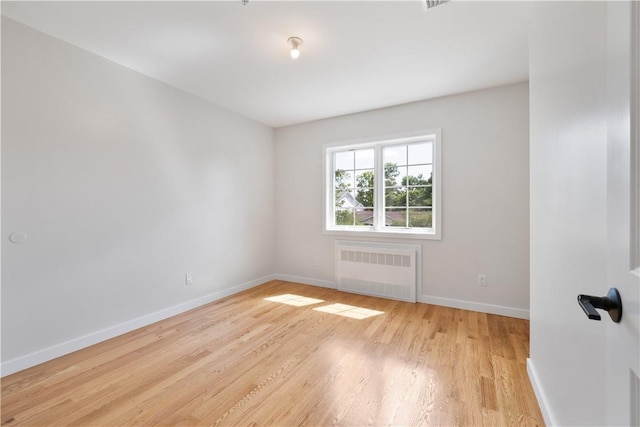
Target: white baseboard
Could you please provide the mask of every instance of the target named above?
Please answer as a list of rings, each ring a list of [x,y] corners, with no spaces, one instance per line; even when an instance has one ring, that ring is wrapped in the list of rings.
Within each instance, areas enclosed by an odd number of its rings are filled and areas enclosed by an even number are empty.
[[[531,384],[533,389],[546,425],[551,426],[558,425],[556,422],[555,417],[552,416],[549,410],[548,400],[541,386],[539,378],[533,362],[530,358],[527,358],[527,370]]]
[[[524,319],[529,319],[529,310],[509,307],[476,302],[439,297],[424,295],[418,296],[418,302],[442,306],[467,310],[510,317]]]
[[[5,362],[0,365],[0,378],[87,347],[159,321],[245,290],[275,279],[275,275],[268,275],[216,292],[152,313],[64,342]]]
[[[282,274],[276,274],[272,277],[276,280],[280,280],[314,286],[322,287],[326,288],[337,289],[337,285],[334,281],[330,281],[297,276]]]

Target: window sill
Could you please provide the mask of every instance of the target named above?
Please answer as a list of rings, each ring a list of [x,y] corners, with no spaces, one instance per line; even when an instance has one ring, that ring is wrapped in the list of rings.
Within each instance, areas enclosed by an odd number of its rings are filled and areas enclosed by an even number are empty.
[[[356,237],[394,238],[395,239],[411,239],[434,240],[441,240],[440,234],[434,231],[427,231],[429,232],[410,230],[406,230],[402,231],[398,230],[377,230],[367,229],[363,230],[351,229],[324,229],[322,233],[329,235]]]

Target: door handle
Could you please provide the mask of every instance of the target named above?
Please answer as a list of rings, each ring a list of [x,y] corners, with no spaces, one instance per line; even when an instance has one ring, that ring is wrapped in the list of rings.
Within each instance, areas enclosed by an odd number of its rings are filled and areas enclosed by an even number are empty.
[[[601,316],[595,309],[601,309],[607,311],[612,320],[616,323],[620,322],[622,315],[622,304],[619,292],[616,288],[610,288],[606,296],[602,297],[597,297],[589,295],[578,295],[577,299],[580,306],[589,319],[601,321]]]

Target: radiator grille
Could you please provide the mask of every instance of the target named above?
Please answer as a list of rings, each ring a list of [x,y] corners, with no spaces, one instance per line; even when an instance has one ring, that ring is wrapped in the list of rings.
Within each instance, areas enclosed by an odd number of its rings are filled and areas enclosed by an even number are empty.
[[[420,259],[417,255],[420,251],[417,245],[395,245],[379,243],[336,241],[336,280],[339,290],[412,302],[416,302],[416,290],[418,275],[417,263]]]
[[[411,268],[411,255],[401,255],[372,252],[368,252],[349,250],[342,249],[340,252],[341,254],[341,261],[346,262],[344,261],[369,264],[378,264],[392,266]]]

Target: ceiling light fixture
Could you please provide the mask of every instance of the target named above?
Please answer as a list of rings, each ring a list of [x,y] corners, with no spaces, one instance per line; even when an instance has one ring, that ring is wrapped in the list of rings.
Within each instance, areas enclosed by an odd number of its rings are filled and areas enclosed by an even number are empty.
[[[300,55],[299,47],[303,42],[302,38],[296,37],[290,37],[287,41],[291,44],[291,48],[290,55],[292,59],[298,59]]]

